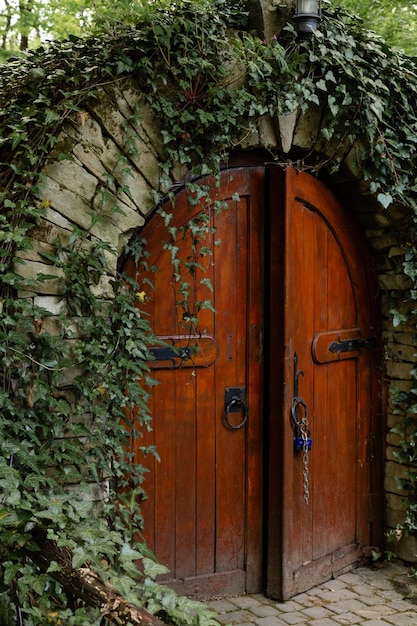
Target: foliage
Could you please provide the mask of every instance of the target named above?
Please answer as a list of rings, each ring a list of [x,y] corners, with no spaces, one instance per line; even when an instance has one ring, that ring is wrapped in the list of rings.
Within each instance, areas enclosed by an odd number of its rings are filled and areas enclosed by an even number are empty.
[[[105,14],[110,10],[118,15],[120,22],[132,23],[132,15],[137,15],[143,4],[140,0],[133,2],[126,0],[120,0],[116,3],[110,3],[106,0],[98,0],[92,3],[88,0],[51,0],[44,2],[29,0],[3,0],[0,18],[0,26],[1,46],[3,53],[37,47],[53,39],[65,39],[71,36],[81,36],[91,33],[96,19],[100,21]]]
[[[70,624],[100,623],[98,615],[67,595],[48,572],[41,572],[25,555],[37,548],[36,535],[42,530],[72,553],[74,568],[90,562],[99,573],[136,602],[142,602],[174,623],[210,623],[212,616],[153,582],[147,572],[160,571],[140,539],[141,523],[139,496],[143,494],[144,467],[132,462],[132,439],[141,455],[156,452],[140,448],[141,430],[151,427],[146,402],[151,383],[146,361],[151,329],[141,315],[136,294],[142,286],[127,283],[123,275],[112,276],[112,293],[106,301],[94,296],[94,288],[107,274],[111,246],[99,243],[89,230],[74,229],[69,241],[57,241],[54,250],[43,253],[52,271],[32,282],[23,279],[20,263],[31,253],[31,230],[48,207],[34,200],[43,183],[42,166],[56,145],[59,128],[76,114],[83,101],[99,99],[101,85],[131,76],[160,121],[163,144],[160,161],[162,191],[154,190],[155,205],[171,187],[174,165],[182,164],[192,177],[217,172],[241,139],[257,129],[259,117],[314,109],[322,113],[321,133],[309,154],[270,155],[278,161],[295,160],[299,167],[335,176],[353,145],[364,146],[358,157],[373,196],[386,208],[394,201],[408,207],[412,216],[417,210],[416,157],[416,121],[417,79],[414,65],[399,53],[392,51],[378,38],[363,31],[358,21],[327,8],[320,31],[309,41],[298,41],[290,25],[269,43],[244,30],[242,6],[184,0],[169,6],[149,4],[136,28],[107,25],[104,33],[86,41],[76,39],[28,53],[23,60],[14,59],[1,69],[0,157],[2,273],[1,349],[2,375],[0,430],[1,448],[0,477],[3,493],[0,511],[2,624],[16,623],[16,610],[23,611],[26,624],[44,624],[46,618]],[[63,303],[59,319],[36,307],[30,293],[40,283],[56,280],[61,278]],[[414,242],[404,233],[407,255],[404,271],[414,283],[417,274]],[[102,486],[109,494],[95,515],[86,496],[94,482]],[[188,185],[196,200],[204,204],[208,192],[195,184]],[[188,225],[204,238],[209,227],[205,222]],[[407,396],[407,417],[415,415],[414,392]],[[144,563],[146,574],[132,565],[137,559]],[[175,233],[171,233],[173,258],[175,262]],[[139,256],[145,252],[137,248],[129,252]],[[80,482],[84,490],[68,488]],[[95,213],[94,220],[107,218]],[[415,299],[415,288],[408,296]]]
[[[415,57],[417,56],[416,42],[417,6],[416,4],[407,0],[339,0],[338,3],[361,18],[365,26],[370,30],[374,31],[385,39],[389,45],[404,51],[408,55]]]
[[[141,430],[151,428],[146,402],[152,382],[148,374],[147,341],[151,335],[148,322],[142,317],[135,301],[136,285],[127,285],[122,275],[112,281],[114,296],[107,301],[98,300],[89,288],[98,282],[105,267],[105,252],[100,245],[92,246],[87,233],[74,232],[65,249],[57,245],[54,265],[63,269],[65,306],[49,331],[50,314],[23,299],[17,299],[14,289],[3,290],[2,339],[1,439],[0,480],[2,495],[0,504],[1,570],[1,624],[16,624],[16,611],[25,624],[63,623],[74,624],[104,623],[101,611],[90,609],[68,595],[53,579],[54,563],[43,574],[26,556],[39,549],[38,538],[43,532],[60,547],[70,551],[74,569],[92,563],[97,572],[126,598],[150,604],[152,609],[164,613],[173,622],[211,624],[211,613],[194,602],[183,599],[152,581],[153,576],[166,570],[157,564],[143,542],[138,541],[131,547],[132,539],[143,527],[138,501],[143,494],[144,469],[140,462],[141,457],[157,452],[140,444]],[[8,280],[18,280],[20,289],[31,288],[11,272]],[[101,501],[96,505],[90,500],[98,488]],[[138,560],[144,564],[138,569]]]

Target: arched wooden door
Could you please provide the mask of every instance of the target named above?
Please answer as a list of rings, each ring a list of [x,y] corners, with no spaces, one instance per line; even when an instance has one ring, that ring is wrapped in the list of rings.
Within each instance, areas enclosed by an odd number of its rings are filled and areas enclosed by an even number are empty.
[[[375,323],[377,304],[376,289],[367,251],[349,215],[324,186],[311,176],[288,169],[284,175],[279,168],[270,168],[269,173],[271,252],[269,260],[271,297],[270,352],[270,421],[272,449],[270,468],[268,594],[285,600],[348,569],[361,560],[372,541],[380,538],[382,517],[376,496],[379,490],[378,457],[372,462],[372,454],[378,455],[378,421],[376,356],[377,330]],[[282,326],[274,324],[274,317],[282,320]],[[302,439],[294,446],[294,435]],[[309,430],[305,444],[302,433]]]
[[[158,382],[152,398],[153,430],[142,443],[155,443],[162,463],[148,461],[150,471],[144,487],[149,497],[143,504],[146,539],[160,561],[170,567],[169,581],[187,594],[206,596],[266,590],[272,596],[285,599],[324,580],[357,562],[363,548],[372,542],[371,497],[371,462],[368,449],[373,413],[374,352],[368,347],[374,340],[371,311],[373,306],[362,250],[343,211],[328,191],[312,177],[276,167],[256,167],[225,170],[219,185],[208,179],[211,201],[204,208],[184,191],[177,193],[168,232],[162,218],[156,214],[142,230],[149,254],[146,271],[130,259],[128,267],[148,294],[147,309],[155,334],[164,338],[176,350],[163,351],[154,345],[153,372]],[[312,448],[306,452],[294,450],[294,415],[301,420],[307,412]],[[185,285],[174,278],[171,251],[165,244],[169,235],[183,263]],[[207,241],[194,241],[185,225],[192,223],[207,227]],[[350,347],[328,348],[346,340],[371,341]],[[215,200],[227,203],[227,210],[214,211]],[[153,291],[146,286],[148,278],[154,283]],[[184,301],[183,289],[189,292],[187,305]]]
[[[143,307],[149,314],[154,332],[174,347],[188,351],[189,358],[176,358],[174,352],[153,350],[156,359],[151,365],[158,383],[152,397],[153,430],[144,442],[156,445],[162,463],[149,461],[150,476],[144,481],[148,498],[143,504],[145,538],[161,562],[170,568],[170,583],[186,594],[204,596],[260,590],[262,574],[262,364],[261,349],[263,273],[262,230],[264,169],[256,168],[223,172],[219,188],[214,180],[208,180],[211,202],[225,202],[228,209],[212,204],[207,207],[190,200],[186,190],[177,193],[168,232],[162,217],[155,215],[141,233],[147,242],[147,268],[157,267],[157,271],[145,271],[131,263],[129,271],[138,272],[138,280],[147,294],[148,303]],[[174,275],[171,250],[165,245],[168,240],[177,247],[183,281],[178,281]],[[200,231],[199,241],[193,238],[193,228]],[[152,281],[154,289],[150,289],[145,279]]]

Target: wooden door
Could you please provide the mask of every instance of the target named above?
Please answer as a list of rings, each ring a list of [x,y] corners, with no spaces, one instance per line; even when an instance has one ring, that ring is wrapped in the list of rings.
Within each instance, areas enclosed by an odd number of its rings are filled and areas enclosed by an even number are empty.
[[[375,353],[371,346],[374,336],[375,291],[370,277],[368,257],[348,216],[325,187],[309,175],[276,167],[235,168],[222,174],[220,184],[210,179],[203,181],[210,190],[211,203],[190,201],[186,191],[177,193],[169,234],[162,217],[156,214],[142,230],[150,256],[146,261],[148,270],[130,260],[129,271],[136,275],[149,300],[144,306],[156,334],[182,353],[154,351],[153,372],[158,382],[152,397],[153,430],[138,443],[137,462],[143,463],[140,445],[155,443],[162,463],[147,459],[149,473],[144,486],[149,498],[143,502],[145,537],[161,562],[170,567],[169,582],[185,593],[200,596],[261,591],[262,585],[273,598],[286,599],[353,566],[378,534],[378,510],[370,511],[374,485],[369,444],[375,433]],[[201,267],[194,273],[182,275],[189,286],[189,304],[178,305],[184,298],[173,272],[171,251],[164,245],[170,235],[186,268],[188,262],[196,259]],[[294,450],[294,431],[290,413],[297,395],[299,420],[307,415],[312,447],[307,453]],[[232,427],[248,417],[242,428],[230,429],[225,420],[225,389],[243,390],[246,409],[228,414]],[[207,221],[207,242],[190,240],[190,230],[182,228],[191,220]],[[268,526],[267,557],[263,559],[262,528]],[[263,405],[264,381],[270,379],[267,407]],[[226,201],[227,211],[214,211],[216,201]],[[263,507],[264,478],[269,492],[267,507]],[[201,305],[209,300],[216,312]],[[263,230],[269,243],[263,249]],[[371,341],[349,345],[345,341]],[[263,478],[264,458],[269,457]]]
[[[284,600],[334,576],[357,563],[372,540],[371,494],[373,489],[369,448],[373,425],[377,418],[375,399],[375,338],[374,314],[376,302],[375,290],[369,278],[369,259],[349,218],[326,188],[311,176],[288,169],[285,174],[278,167],[269,169],[271,232],[271,350],[270,354],[271,390],[270,396],[271,442],[269,528],[268,594]],[[294,419],[301,422],[307,418],[312,446],[310,451],[294,449]]]
[[[219,185],[212,178],[202,182],[210,189],[210,202],[193,200],[185,190],[177,194],[174,206],[164,206],[174,214],[167,230],[163,218],[156,214],[142,231],[150,256],[146,260],[147,271],[131,260],[128,270],[136,275],[148,301],[143,307],[149,316],[155,334],[182,352],[183,359],[174,351],[152,347],[156,360],[151,363],[158,385],[154,387],[151,409],[153,416],[152,432],[138,443],[137,462],[143,463],[139,448],[144,444],[155,444],[162,462],[146,459],[149,472],[144,485],[148,498],[143,503],[144,537],[160,561],[170,568],[169,583],[186,594],[204,596],[260,591],[262,584],[262,371],[261,346],[263,277],[262,262],[263,168],[234,169],[223,174]],[[174,276],[171,252],[166,245],[167,240],[176,246],[185,285]],[[193,240],[186,225],[192,222],[208,231],[200,241]],[[235,392],[229,392],[229,426],[225,419],[225,393],[228,388],[243,394],[242,401],[247,407],[234,400]],[[215,202],[225,202],[229,208],[217,210]],[[184,303],[184,289],[189,291],[188,303]]]

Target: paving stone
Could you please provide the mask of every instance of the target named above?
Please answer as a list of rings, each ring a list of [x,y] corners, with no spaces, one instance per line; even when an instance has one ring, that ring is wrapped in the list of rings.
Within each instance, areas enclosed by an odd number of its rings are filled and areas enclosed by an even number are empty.
[[[340,578],[336,579],[334,579],[325,583],[321,584],[319,588],[322,588],[327,589],[331,591],[339,590],[345,588],[346,588],[347,584],[345,581]]]
[[[302,604],[298,602],[295,600],[291,600],[281,603],[276,603],[275,605],[276,607],[279,611],[284,613],[297,611],[303,608]]]
[[[347,600],[343,600],[339,602],[332,603],[331,610],[338,614],[350,612],[357,613],[361,610],[368,608],[364,603],[359,600],[355,599],[349,599]]]
[[[371,607],[367,607],[366,609],[362,609],[357,611],[358,614],[369,619],[377,618],[392,614],[394,610],[387,605],[381,605],[375,605]]]
[[[367,620],[366,622],[362,622],[368,626],[386,626],[390,623],[384,620]],[[413,626],[411,623],[409,626]]]
[[[374,589],[371,589],[367,587],[366,590],[363,589],[361,594],[357,588],[356,589],[355,593],[360,597],[360,601],[369,606],[377,605],[384,601],[384,597],[379,593],[376,594]]]
[[[338,602],[343,600],[358,599],[358,595],[349,589],[346,588],[342,588],[337,590],[326,590],[319,594],[321,598],[325,601],[332,602]]]
[[[409,613],[396,614],[394,615],[385,617],[384,619],[391,624],[395,626],[409,626],[417,624],[417,614],[409,612]]]
[[[351,625],[359,624],[361,623],[361,619],[359,616],[352,613],[346,613],[344,614],[338,615],[333,618],[337,623],[345,626],[346,625],[350,626]]]
[[[240,608],[250,608],[255,607],[260,605],[260,604],[259,600],[250,595],[243,595],[245,596],[233,597],[229,598],[230,602],[236,606]]]
[[[241,610],[243,611],[234,611],[221,614],[217,618],[221,623],[226,624],[242,624],[246,622],[250,622],[254,617],[247,611]]]
[[[400,598],[405,597],[400,593],[394,589],[389,589],[379,590],[378,595],[386,599],[391,600],[402,599]]]
[[[300,612],[290,612],[292,613],[287,613],[283,614],[280,616],[283,621],[287,624],[300,624],[305,621],[305,615],[304,615]]]
[[[355,573],[356,572],[347,572],[346,574],[342,574],[335,580],[341,580],[341,581],[346,583],[349,585],[355,585],[360,584],[363,582],[361,577],[360,575]]]
[[[388,603],[388,607],[389,606],[394,610],[392,611],[400,613],[402,612],[413,611],[413,609],[417,616],[417,607],[415,602],[405,599],[404,599]],[[417,619],[416,622],[417,624]]]
[[[221,600],[212,600],[207,603],[209,607],[213,609],[217,614],[225,613],[229,611],[234,611],[237,607],[228,600],[224,599],[219,599]]]
[[[300,605],[306,608],[310,606],[314,606],[317,605],[318,601],[317,594],[313,594],[309,592],[307,593],[302,594],[295,596],[294,596],[293,600],[297,602]]]
[[[276,613],[275,615],[271,615],[266,617],[259,618],[255,618],[254,623],[257,626],[287,626],[287,623],[281,619],[280,618]]]
[[[318,618],[325,618],[330,616],[333,614],[328,609],[322,606],[314,606],[316,607],[311,607],[303,610],[302,613],[307,616],[311,618],[317,619]]]
[[[326,617],[325,618],[315,619],[311,622],[308,622],[310,626],[339,626],[339,623],[337,622],[333,619]]]
[[[269,598],[265,595],[261,593],[257,593],[259,594],[251,594],[251,598],[252,597],[256,599],[261,603],[266,604],[274,603],[274,600],[273,600]]]
[[[322,591],[321,585],[320,587],[315,587],[304,593],[300,593],[292,598],[294,602],[299,602],[299,604],[304,604],[305,601],[312,595],[316,595]]]
[[[375,570],[363,567],[320,585],[285,602],[277,602],[258,594],[212,600],[207,604],[217,612],[219,624],[228,624],[240,626],[417,626],[417,581],[411,579],[406,568],[402,566],[388,564]],[[411,595],[408,600],[404,593]]]
[[[262,617],[275,616],[279,615],[279,612],[275,606],[265,604],[263,605],[259,605],[251,608],[251,613],[252,613],[258,617]]]

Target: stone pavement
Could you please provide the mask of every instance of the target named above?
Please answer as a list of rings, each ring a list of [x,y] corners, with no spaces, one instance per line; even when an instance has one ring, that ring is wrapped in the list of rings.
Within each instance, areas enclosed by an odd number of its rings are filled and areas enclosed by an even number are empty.
[[[282,603],[270,600],[261,594],[214,599],[207,603],[218,613],[217,619],[223,624],[235,624],[239,626],[328,626],[355,625],[378,626],[417,626],[417,580],[410,576],[410,569],[397,563],[389,562],[371,568],[361,567],[318,586],[307,592],[297,595],[290,600]]]

